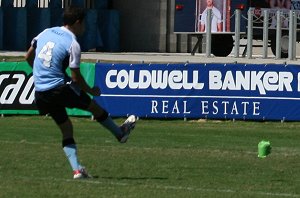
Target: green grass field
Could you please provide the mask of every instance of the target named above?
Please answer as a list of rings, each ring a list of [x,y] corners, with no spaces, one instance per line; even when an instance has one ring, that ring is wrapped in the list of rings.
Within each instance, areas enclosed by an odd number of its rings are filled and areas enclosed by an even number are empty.
[[[195,197],[223,197],[300,197],[300,123],[296,122],[286,123],[275,122],[211,121],[155,120],[140,120],[127,143],[123,144],[117,143],[111,134],[94,121],[87,118],[72,118],[75,130],[75,136],[78,146],[80,160],[96,178],[84,180],[73,180],[71,170],[61,147],[61,136],[53,121],[49,117],[29,116],[8,116],[0,119],[0,197],[98,197],[159,198],[178,197],[182,198]],[[271,141],[272,152],[267,158],[261,159],[257,157],[257,143],[263,139]],[[121,123],[123,119],[116,119],[117,123]]]

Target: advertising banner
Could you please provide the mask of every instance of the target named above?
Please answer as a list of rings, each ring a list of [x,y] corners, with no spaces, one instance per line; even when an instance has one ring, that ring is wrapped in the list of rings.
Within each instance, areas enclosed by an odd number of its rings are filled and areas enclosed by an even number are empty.
[[[141,117],[162,118],[197,118],[220,119],[263,120],[281,120],[300,121],[300,69],[299,65],[285,65],[271,64],[267,65],[255,64],[152,64],[107,64],[97,63],[96,70],[95,84],[101,88],[102,95],[94,98],[100,104],[113,116],[125,116],[129,114],[135,114]]]
[[[33,104],[34,102],[34,89],[32,73],[32,69],[27,63],[23,62],[0,62],[0,114],[38,114],[38,112]]]
[[[34,88],[32,72],[32,68],[25,62],[0,62],[0,114],[39,114],[34,103]],[[91,86],[94,84],[94,63],[82,63],[81,66],[81,72],[84,77]],[[68,109],[68,115],[90,115],[90,112],[83,111],[76,109]]]

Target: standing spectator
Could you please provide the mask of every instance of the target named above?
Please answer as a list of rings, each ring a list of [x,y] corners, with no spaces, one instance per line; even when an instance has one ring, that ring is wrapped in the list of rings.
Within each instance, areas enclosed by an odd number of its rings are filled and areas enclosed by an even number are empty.
[[[202,13],[200,16],[201,17],[200,21],[200,25],[199,30],[201,32],[206,32],[206,23],[207,13],[210,8],[212,11],[211,31],[212,32],[221,32],[222,30],[222,17],[221,13],[214,5],[213,0],[208,0],[206,1],[207,5],[206,8]]]
[[[270,28],[276,28],[277,22],[276,16],[276,12],[278,9],[283,10],[283,13],[287,15],[286,16],[283,20],[282,22],[282,26],[283,28],[287,28],[288,26],[288,11],[291,7],[291,0],[269,0],[269,4],[271,9],[273,9],[273,14]]]

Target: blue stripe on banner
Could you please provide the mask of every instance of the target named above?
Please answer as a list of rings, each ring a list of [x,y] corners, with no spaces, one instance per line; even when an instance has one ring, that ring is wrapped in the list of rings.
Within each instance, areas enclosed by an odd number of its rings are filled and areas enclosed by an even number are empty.
[[[167,118],[195,118],[265,120],[300,120],[300,99],[299,95],[300,89],[300,67],[297,65],[278,65],[274,64],[266,65],[251,64],[247,65],[243,64],[133,64],[106,64],[96,63],[95,80],[95,84],[101,88],[102,94],[100,97],[95,97],[95,100],[114,116],[124,116],[130,114],[135,114],[141,117]]]

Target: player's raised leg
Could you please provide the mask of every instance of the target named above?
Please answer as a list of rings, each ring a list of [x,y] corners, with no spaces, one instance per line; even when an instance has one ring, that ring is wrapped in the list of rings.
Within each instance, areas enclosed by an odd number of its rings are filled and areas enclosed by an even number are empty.
[[[104,109],[98,105],[95,101],[92,101],[88,109],[94,116],[95,119],[102,125],[112,133],[117,139],[120,143],[125,143],[129,137],[130,132],[134,129],[136,122],[136,116],[133,115],[129,116],[127,120],[120,126],[116,125],[116,124]]]
[[[122,127],[120,127],[123,132],[123,135],[121,139],[119,139],[119,142],[122,143],[126,143],[128,138],[129,138],[130,132],[135,128],[136,120],[137,122],[137,117],[134,115],[130,115],[121,126]]]

